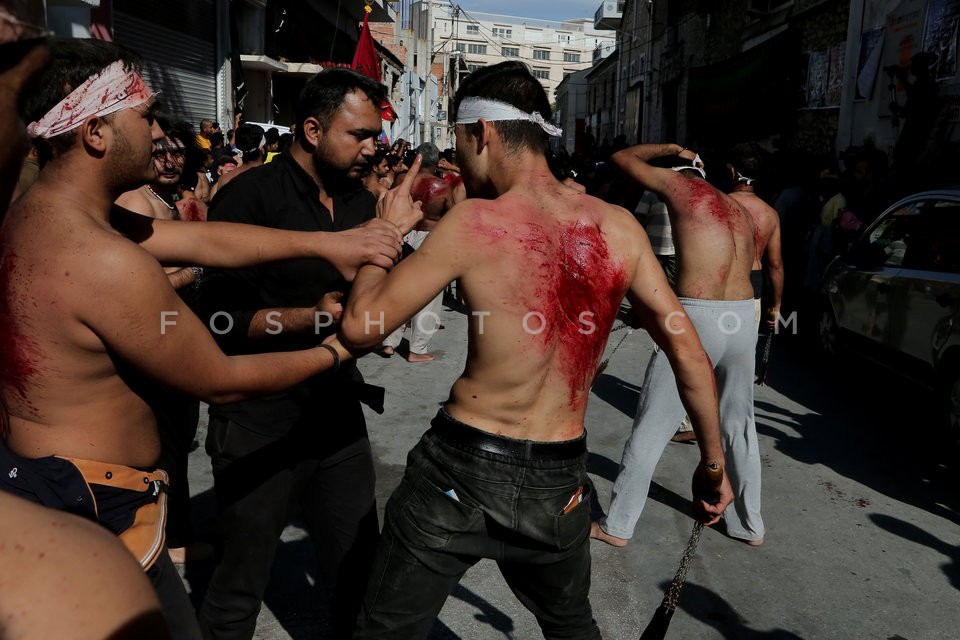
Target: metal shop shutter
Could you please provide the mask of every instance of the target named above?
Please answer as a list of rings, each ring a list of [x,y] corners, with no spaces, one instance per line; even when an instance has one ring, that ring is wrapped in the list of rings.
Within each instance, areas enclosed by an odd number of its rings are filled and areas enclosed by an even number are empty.
[[[165,109],[175,117],[187,120],[198,130],[200,120],[206,118],[217,120],[217,109],[215,51],[215,35],[212,31],[207,39],[187,35],[181,30],[173,30],[116,10],[113,17],[114,40],[136,52],[144,58],[144,78],[154,91],[161,91],[159,98]],[[230,127],[224,126],[224,132]]]

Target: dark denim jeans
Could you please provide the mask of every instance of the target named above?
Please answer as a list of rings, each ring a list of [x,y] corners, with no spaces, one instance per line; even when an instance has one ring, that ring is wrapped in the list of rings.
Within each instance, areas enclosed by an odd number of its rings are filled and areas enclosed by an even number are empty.
[[[426,637],[444,602],[467,569],[482,558],[494,559],[515,596],[535,615],[546,639],[600,639],[588,599],[590,580],[590,499],[586,471],[586,445],[537,443],[528,456],[497,453],[471,446],[437,431],[463,430],[470,440],[487,439],[491,448],[516,446],[524,442],[487,434],[458,422],[441,410],[430,429],[409,455],[404,478],[386,506],[384,527],[354,638],[391,638],[409,640]],[[579,448],[580,452],[570,457],[550,455],[551,446],[564,453]],[[570,501],[582,486],[581,502]]]

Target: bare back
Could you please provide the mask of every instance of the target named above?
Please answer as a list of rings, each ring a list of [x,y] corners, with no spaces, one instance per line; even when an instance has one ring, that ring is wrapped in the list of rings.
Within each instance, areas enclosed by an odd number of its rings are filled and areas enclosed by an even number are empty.
[[[640,229],[626,211],[570,189],[550,178],[510,191],[493,201],[471,200],[457,209],[457,244],[471,256],[461,280],[470,316],[468,358],[464,373],[453,386],[448,409],[454,417],[479,428],[516,438],[550,441],[571,439],[581,434],[590,386],[622,299],[634,275],[640,244],[630,239]]]
[[[667,200],[679,264],[677,296],[713,300],[745,300],[753,297],[753,290],[749,280],[756,253],[756,228],[752,219],[744,207],[732,198],[718,191],[700,177],[690,178],[677,174],[671,176],[662,195]]]
[[[125,269],[131,279],[141,278],[135,262],[127,262],[128,256],[147,253],[109,227],[75,210],[75,203],[38,183],[10,211],[4,224],[0,246],[3,308],[0,317],[0,333],[3,337],[2,396],[8,416],[7,446],[24,457],[59,455],[145,467],[154,464],[160,449],[152,410],[130,387],[133,371],[126,372],[123,379],[106,343],[112,336],[100,336],[92,329],[90,319],[98,314],[114,314],[115,321],[123,322],[123,301],[109,299],[98,285],[104,268]],[[158,274],[162,276],[161,266],[150,258]]]
[[[779,217],[775,209],[766,204],[761,198],[751,191],[734,191],[728,195],[746,209],[752,218],[757,228],[755,257],[753,266],[754,270],[760,269],[762,257],[772,236],[779,228]]]

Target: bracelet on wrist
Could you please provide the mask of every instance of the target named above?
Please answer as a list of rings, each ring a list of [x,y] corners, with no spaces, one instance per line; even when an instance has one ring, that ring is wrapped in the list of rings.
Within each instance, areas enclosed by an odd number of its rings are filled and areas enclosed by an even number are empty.
[[[333,372],[337,372],[340,367],[341,361],[339,354],[335,348],[328,344],[320,344],[319,346],[329,351],[333,358],[334,363],[332,369]]]
[[[191,285],[193,289],[198,289],[201,284],[203,276],[203,268],[199,266],[193,266],[191,268],[194,277],[194,281]]]

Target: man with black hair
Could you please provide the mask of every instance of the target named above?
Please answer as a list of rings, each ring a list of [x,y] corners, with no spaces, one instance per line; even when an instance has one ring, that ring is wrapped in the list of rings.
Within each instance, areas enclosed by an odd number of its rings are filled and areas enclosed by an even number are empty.
[[[410,453],[405,476],[386,507],[384,527],[355,638],[424,639],[445,600],[467,569],[482,558],[494,558],[513,593],[534,613],[546,638],[600,638],[588,598],[590,582],[590,500],[584,415],[596,368],[625,293],[678,370],[691,415],[702,431],[703,458],[694,475],[694,507],[699,518],[713,523],[731,497],[724,479],[714,382],[708,359],[665,280],[640,226],[630,213],[565,186],[551,174],[545,155],[547,136],[561,133],[549,123],[550,105],[541,84],[523,63],[507,62],[479,69],[465,79],[455,97],[457,159],[469,197],[445,214],[418,250],[401,262],[391,274],[373,265],[359,271],[342,322],[341,340],[355,348],[369,348],[401,324],[454,279],[461,281],[470,315],[467,366],[425,435]],[[409,198],[410,177],[383,198],[387,202]]]
[[[425,142],[418,146],[415,154],[420,156],[421,164],[413,182],[412,191],[413,200],[420,202],[424,215],[420,223],[403,238],[406,246],[415,251],[420,247],[442,216],[459,201],[464,199],[462,194],[454,192],[454,184],[462,190],[462,180],[457,176],[451,176],[450,181],[437,176],[438,164],[440,157],[439,149],[432,142]],[[409,349],[406,360],[411,363],[435,361],[436,355],[427,352],[427,346],[439,327],[443,295],[442,290],[422,309],[409,320],[410,330]],[[380,353],[387,356],[392,355],[401,342],[404,329],[402,325],[383,341]]]
[[[0,581],[0,637],[27,640],[70,637],[80,640],[166,640],[170,638],[155,592],[140,567],[120,542],[103,528],[82,518],[41,506],[0,490],[0,565],[6,578]],[[26,135],[17,107],[27,88],[40,74],[49,56],[44,23],[44,4],[40,1],[0,0],[0,131],[7,144],[0,148],[0,220],[7,209],[9,195],[17,180],[16,166],[25,153]],[[7,264],[0,267],[0,277],[7,277]]]
[[[658,194],[667,206],[677,253],[678,266],[675,289],[683,308],[680,313],[694,326],[718,380],[721,431],[728,472],[735,497],[731,508],[724,512],[727,534],[755,546],[763,543],[764,528],[760,513],[760,458],[754,419],[753,393],[755,348],[757,337],[753,291],[749,278],[756,253],[756,227],[748,211],[737,201],[708,184],[699,155],[677,144],[640,144],[614,153],[610,161],[642,186]],[[593,524],[592,536],[617,547],[628,544],[644,506],[655,467],[685,413],[691,417],[698,444],[702,445],[702,426],[683,399],[684,382],[669,362],[669,350],[654,350],[646,370],[632,432],[626,443],[608,515]],[[652,159],[671,158],[671,169],[651,165]]]
[[[265,134],[259,126],[247,123],[243,123],[238,127],[235,135],[236,147],[240,154],[240,161],[239,166],[221,174],[211,191],[211,199],[229,182],[245,172],[263,165],[266,156],[265,141]]]
[[[730,152],[729,167],[733,188],[729,195],[743,206],[752,217],[757,229],[755,258],[750,278],[754,291],[757,324],[761,321],[763,289],[763,267],[766,266],[772,290],[769,297],[771,303],[765,314],[765,327],[769,330],[774,330],[778,321],[783,295],[784,271],[781,250],[780,220],[777,212],[755,193],[755,184],[763,174],[764,151],[756,145],[747,143],[734,146]]]
[[[317,554],[319,582],[327,594],[335,638],[350,637],[378,532],[373,461],[360,400],[368,391],[352,361],[332,375],[314,378],[259,400],[212,404],[206,446],[213,463],[222,559],[212,578],[199,616],[207,638],[251,638],[291,503],[298,503]],[[260,168],[242,174],[220,191],[211,204],[209,219],[248,223],[282,229],[346,232],[375,218],[377,199],[358,181],[374,153],[382,125],[379,106],[386,93],[382,85],[352,70],[337,68],[322,71],[306,83],[296,107],[296,134],[289,152]],[[330,264],[321,260],[303,260],[249,269],[209,273],[201,293],[211,314],[226,311],[233,322],[217,328],[218,340],[230,354],[305,348],[334,333],[347,283]]]
[[[265,144],[264,145],[264,151],[265,155],[274,152],[278,151],[280,136],[279,130],[275,127],[271,127],[265,131],[263,135]]]
[[[181,581],[166,553],[163,534],[166,472],[154,467],[161,449],[154,417],[143,387],[159,383],[209,402],[224,402],[278,391],[335,366],[350,355],[335,340],[304,350],[226,357],[171,286],[160,264],[239,267],[288,258],[313,256],[334,259],[349,276],[366,255],[388,268],[398,256],[400,232],[385,221],[365,233],[377,249],[346,257],[342,245],[351,239],[213,223],[201,225],[138,216],[114,206],[115,198],[154,179],[153,146],[164,138],[152,111],[153,95],[139,74],[136,57],[118,45],[98,40],[65,40],[52,43],[51,62],[25,101],[29,133],[48,158],[36,184],[11,207],[0,234],[0,292],[5,303],[0,311],[0,399],[5,410],[0,447],[0,489],[45,505],[83,515],[118,535],[154,582],[174,638],[199,638],[196,620]]]

